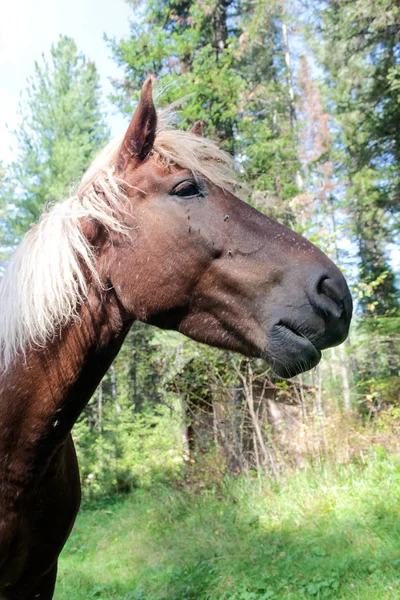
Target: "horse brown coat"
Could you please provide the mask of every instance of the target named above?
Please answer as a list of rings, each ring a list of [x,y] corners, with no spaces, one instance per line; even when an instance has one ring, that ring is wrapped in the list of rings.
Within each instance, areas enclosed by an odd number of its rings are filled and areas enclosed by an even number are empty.
[[[143,87],[141,99],[121,146],[116,166],[121,187],[125,232],[108,230],[94,220],[82,219],[79,225],[92,247],[96,258],[97,280],[87,271],[89,293],[77,310],[79,319],[71,318],[42,348],[31,344],[0,375],[0,597],[7,600],[49,599],[53,597],[58,557],[74,523],[80,500],[79,474],[71,434],[73,425],[117,354],[132,322],[136,319],[165,328],[175,329],[196,340],[269,361],[279,375],[290,376],[314,366],[320,359],[322,349],[341,342],[347,335],[352,309],[348,288],[340,272],[323,253],[305,239],[263,215],[231,193],[182,165],[165,165],[153,150],[157,134],[157,118],[152,99],[150,80]]]

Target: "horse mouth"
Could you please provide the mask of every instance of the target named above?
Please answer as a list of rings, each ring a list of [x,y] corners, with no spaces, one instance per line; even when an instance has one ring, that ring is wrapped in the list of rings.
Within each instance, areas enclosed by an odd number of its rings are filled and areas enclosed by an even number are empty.
[[[279,321],[272,327],[269,335],[268,352],[269,361],[275,373],[279,376],[285,378],[289,378],[313,368],[320,362],[322,356],[320,351],[305,333],[301,331],[301,328],[289,322]]]

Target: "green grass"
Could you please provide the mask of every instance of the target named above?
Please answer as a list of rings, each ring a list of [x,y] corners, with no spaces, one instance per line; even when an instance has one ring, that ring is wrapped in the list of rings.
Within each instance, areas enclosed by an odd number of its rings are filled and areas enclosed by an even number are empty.
[[[82,510],[72,535],[61,557],[56,600],[87,600],[92,598],[142,600],[241,600],[320,598],[378,600],[400,597],[400,463],[397,457],[384,457],[372,459],[365,467],[350,466],[316,472],[298,472],[276,485],[242,480],[223,483],[219,490],[196,492],[159,487],[151,491],[138,491],[128,498]]]

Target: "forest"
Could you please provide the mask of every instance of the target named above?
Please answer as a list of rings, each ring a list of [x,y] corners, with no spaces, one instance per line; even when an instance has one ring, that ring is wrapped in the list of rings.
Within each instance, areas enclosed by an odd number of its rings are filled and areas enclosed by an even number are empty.
[[[213,138],[234,157],[246,202],[310,239],[339,265],[351,288],[355,311],[349,338],[343,345],[324,351],[319,367],[291,379],[278,378],[266,363],[198,344],[180,335],[135,322],[122,349],[73,429],[80,467],[84,501],[74,531],[62,555],[56,592],[58,600],[93,598],[143,600],[247,600],[317,598],[400,598],[400,279],[400,5],[394,0],[129,0],[132,16],[128,39],[103,38],[123,76],[113,80],[112,104],[128,119],[136,106],[144,79],[152,76],[158,110],[172,105],[177,126],[186,130],[201,119],[204,135]],[[0,165],[1,269],[46,205],[68,197],[98,152],[110,139],[96,65],[83,54],[72,38],[62,35],[34,66],[21,98],[13,162]]]

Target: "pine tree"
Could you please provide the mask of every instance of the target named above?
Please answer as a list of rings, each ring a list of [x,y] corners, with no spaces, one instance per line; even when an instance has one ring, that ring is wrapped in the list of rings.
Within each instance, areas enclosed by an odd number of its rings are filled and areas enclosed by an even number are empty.
[[[398,58],[399,26],[400,10],[397,3],[391,0],[339,0],[313,1],[318,20],[313,36],[316,54],[324,68],[325,97],[335,123],[335,138],[331,155],[335,166],[334,177],[345,186],[344,205],[348,212],[352,238],[358,249],[359,266],[357,309],[362,315],[356,333],[358,371],[356,377],[358,392],[371,401],[374,397],[378,406],[394,401],[399,384],[398,360],[400,351],[397,333],[400,319],[399,288],[388,258],[388,242],[397,242],[400,204],[400,141],[398,126],[400,115],[398,85],[400,70]]]
[[[336,163],[342,177],[347,177],[347,204],[353,220],[353,234],[358,247],[360,262],[360,280],[362,297],[359,304],[365,314],[380,316],[397,313],[399,307],[399,293],[395,283],[395,278],[387,259],[387,243],[396,240],[400,213],[400,172],[398,167],[400,160],[400,138],[398,132],[400,113],[398,98],[400,68],[398,64],[399,8],[393,0],[373,0],[367,3],[361,0],[334,0],[322,3],[315,2],[320,21],[317,53],[325,69],[327,83],[326,92],[338,127]]]
[[[71,38],[63,36],[51,48],[49,59],[43,55],[41,61],[35,63],[34,75],[29,80],[19,106],[20,124],[15,133],[17,142],[16,159],[7,170],[8,238],[11,244],[25,231],[31,222],[37,219],[44,205],[49,202],[60,200],[69,195],[73,184],[78,182],[95,155],[108,139],[108,131],[101,111],[99,77],[94,64],[85,58]]]
[[[297,192],[296,179],[299,167],[296,138],[290,117],[292,102],[285,77],[286,67],[282,34],[282,0],[269,3],[254,3],[237,0],[216,0],[210,3],[200,3],[188,0],[176,1],[157,0],[143,6],[140,15],[131,26],[131,37],[126,40],[109,40],[117,63],[124,68],[125,76],[122,81],[115,82],[116,92],[114,99],[123,112],[130,113],[144,79],[151,72],[158,80],[161,93],[160,103],[169,103],[187,97],[188,101],[180,106],[179,113],[184,128],[201,118],[204,122],[206,135],[217,138],[241,163],[252,186],[258,190],[268,190],[281,198],[289,198]]]

